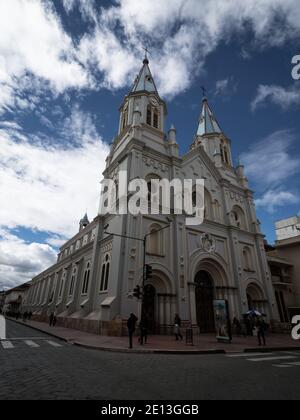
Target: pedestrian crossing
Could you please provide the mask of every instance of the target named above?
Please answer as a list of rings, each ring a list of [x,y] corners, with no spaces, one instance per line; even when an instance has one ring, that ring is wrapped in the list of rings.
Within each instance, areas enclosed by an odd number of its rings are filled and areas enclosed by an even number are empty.
[[[24,348],[41,349],[41,348],[46,346],[58,349],[59,348],[63,347],[63,344],[61,344],[57,342],[52,340],[40,339],[27,339],[23,338],[25,339],[11,339],[1,340],[0,343],[0,350],[11,350],[20,348]]]
[[[271,364],[275,368],[282,369],[286,369],[296,367],[300,367],[300,351],[290,351],[288,352],[271,352],[243,353],[227,354],[225,357],[232,360],[243,360],[249,363],[256,364],[261,365],[259,364],[267,363]]]

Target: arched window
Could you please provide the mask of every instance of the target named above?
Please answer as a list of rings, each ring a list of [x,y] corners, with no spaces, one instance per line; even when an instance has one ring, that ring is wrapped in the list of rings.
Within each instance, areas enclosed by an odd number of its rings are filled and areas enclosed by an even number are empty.
[[[252,257],[251,250],[247,247],[246,246],[243,250],[243,267],[245,271],[252,271],[253,269]]]
[[[149,232],[148,241],[148,245],[147,250],[149,254],[156,255],[162,255],[163,251],[163,231],[159,231],[162,227],[157,224],[155,224],[150,227]]]
[[[128,125],[128,103],[125,103],[124,107],[123,108],[122,114],[121,131],[123,131]]]
[[[160,127],[159,118],[160,120],[160,115],[159,108],[155,107],[154,107],[149,104],[147,107],[147,116],[146,120],[147,124],[157,129],[161,128]]]
[[[213,204],[214,216],[216,217],[214,217],[217,222],[221,222],[222,219],[221,214],[221,207],[218,201],[219,200],[215,200]]]
[[[147,123],[148,125],[152,125],[152,112],[151,107],[152,106],[148,105],[147,110]]]
[[[247,226],[245,214],[242,208],[238,206],[234,206],[231,213],[231,222],[233,226],[238,227],[238,228],[243,230],[247,230]]]
[[[110,270],[110,256],[107,254],[104,259],[102,266],[101,275],[100,288],[100,292],[105,292],[108,290],[108,286]]]
[[[149,207],[149,211],[151,211],[150,205],[151,203],[151,198],[152,198],[151,194],[153,193],[153,194],[157,193],[157,190],[153,189],[152,190],[152,185],[151,181],[153,180],[157,180],[160,181],[160,177],[158,175],[154,174],[149,174],[145,179],[147,183],[148,191],[148,197]],[[161,204],[161,193],[160,195],[159,200],[160,206]]]
[[[226,143],[225,143],[223,139],[220,146],[221,155],[222,159],[222,162],[228,165],[230,165],[230,161],[228,147]]]
[[[154,109],[153,114],[153,126],[158,129],[159,127],[159,119],[158,110],[156,109]]]
[[[85,273],[84,274],[84,278],[82,290],[82,295],[87,295],[88,293],[89,288],[90,272],[90,263],[88,263],[86,267]]]
[[[208,190],[206,188],[204,191],[204,204],[205,208],[204,217],[206,220],[213,220],[213,218],[212,201],[211,196]]]
[[[77,268],[76,266],[73,270],[70,283],[69,292],[69,296],[73,296],[75,284],[77,277]]]
[[[108,290],[108,284],[110,269],[110,263],[108,262],[106,266],[105,282],[105,287],[104,285],[105,290]]]
[[[61,299],[63,294],[65,283],[67,272],[64,270],[61,281],[60,285],[58,298]]]

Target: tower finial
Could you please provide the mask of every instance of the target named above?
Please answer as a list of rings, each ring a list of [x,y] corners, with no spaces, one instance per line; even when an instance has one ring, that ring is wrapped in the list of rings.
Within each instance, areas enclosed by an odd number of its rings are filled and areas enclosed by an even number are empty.
[[[205,100],[207,100],[207,94],[206,96],[207,92],[207,91],[205,87],[203,86],[201,86],[203,98],[203,102]]]
[[[148,54],[150,54],[150,52],[147,47],[143,47],[143,48],[145,52],[145,57],[143,63],[145,64],[149,64]]]

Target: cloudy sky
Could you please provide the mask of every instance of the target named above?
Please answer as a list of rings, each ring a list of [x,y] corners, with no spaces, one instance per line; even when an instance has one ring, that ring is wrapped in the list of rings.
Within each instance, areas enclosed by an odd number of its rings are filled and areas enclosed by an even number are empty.
[[[195,133],[201,101],[201,85],[206,87],[210,103],[224,131],[232,140],[235,162],[239,155],[246,166],[251,185],[256,192],[257,209],[265,233],[270,241],[274,240],[274,221],[283,217],[298,214],[300,209],[299,177],[300,165],[300,82],[292,79],[292,57],[300,53],[300,0],[114,0],[0,0],[0,289],[26,281],[55,261],[58,247],[77,231],[79,220],[87,210],[90,218],[96,216],[100,182],[109,144],[117,132],[119,106],[139,70],[143,56],[143,45],[151,51],[150,63],[160,94],[168,103],[168,125],[175,124],[182,153],[187,151]]]

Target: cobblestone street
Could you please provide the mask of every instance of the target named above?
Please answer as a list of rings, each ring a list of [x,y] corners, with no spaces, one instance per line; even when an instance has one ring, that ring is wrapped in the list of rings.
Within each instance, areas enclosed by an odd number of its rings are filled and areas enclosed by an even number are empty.
[[[2,341],[0,347],[0,399],[91,399],[95,400],[118,399],[144,399],[148,400],[157,399],[249,399],[255,398],[286,399],[297,399],[299,395],[299,373],[300,351],[245,355],[246,354],[222,355],[171,355],[127,354],[89,350],[73,346],[31,329],[8,321],[8,336],[6,342]],[[11,346],[5,347],[4,343],[11,343]]]

